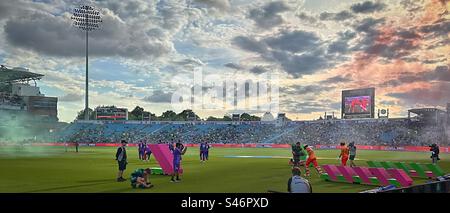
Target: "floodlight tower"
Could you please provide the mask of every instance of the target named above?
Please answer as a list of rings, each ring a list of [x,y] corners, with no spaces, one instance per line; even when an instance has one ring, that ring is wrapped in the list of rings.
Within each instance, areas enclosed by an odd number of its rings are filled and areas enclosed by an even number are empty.
[[[86,44],[85,48],[86,54],[86,62],[85,95],[85,111],[84,109],[85,116],[85,120],[89,120],[89,113],[88,108],[89,110],[88,97],[88,32],[98,29],[102,21],[100,12],[93,6],[89,5],[82,5],[74,10],[73,14],[71,18],[73,21],[73,25],[81,30],[85,31],[85,38]]]

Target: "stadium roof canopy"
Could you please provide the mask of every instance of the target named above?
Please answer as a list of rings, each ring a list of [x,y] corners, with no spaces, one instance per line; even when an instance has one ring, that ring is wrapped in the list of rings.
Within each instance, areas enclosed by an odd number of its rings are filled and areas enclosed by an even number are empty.
[[[2,65],[0,69],[0,83],[7,83],[20,82],[32,80],[40,80],[44,75],[39,74],[30,72],[22,68],[16,68],[10,69]]]
[[[427,117],[429,116],[433,116],[437,113],[446,113],[444,112],[446,111],[435,108],[417,108],[413,109],[410,109],[407,111],[418,115],[422,115]]]

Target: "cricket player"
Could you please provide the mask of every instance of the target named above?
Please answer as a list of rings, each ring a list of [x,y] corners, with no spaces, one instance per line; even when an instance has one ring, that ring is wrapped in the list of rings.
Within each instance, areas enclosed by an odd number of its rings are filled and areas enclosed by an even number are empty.
[[[184,145],[180,143],[176,143],[176,144],[173,150],[173,166],[174,171],[171,178],[171,182],[177,182],[181,181],[179,177],[179,170],[181,167],[181,162],[182,158],[181,156],[185,154],[187,149]],[[175,177],[176,175],[176,179],[174,179]]]
[[[308,157],[306,161],[305,167],[306,171],[306,176],[309,177],[310,175],[310,174],[309,166],[312,162],[314,167],[315,168],[319,175],[323,173],[322,172],[320,166],[318,164],[317,159],[313,150],[311,146],[307,145],[305,145],[304,148],[306,151],[308,155]]]
[[[138,150],[139,160],[143,160],[143,143],[141,140],[138,144]]]
[[[144,144],[144,158],[147,163],[150,159],[151,154],[152,154],[149,144],[145,143]]]
[[[346,164],[349,158],[349,149],[346,145],[345,142],[341,142],[340,145],[340,149],[341,151],[339,157],[341,160],[341,162],[342,166],[346,166]]]
[[[200,162],[205,162],[206,158],[206,144],[207,143],[203,142],[199,144],[201,145],[199,147],[200,151]]]
[[[174,144],[172,140],[171,142],[168,142],[168,146],[170,151],[173,152],[175,147],[174,148]]]
[[[210,146],[207,141],[205,141],[206,147],[205,148],[205,152],[206,160],[210,159],[209,158],[209,152]]]

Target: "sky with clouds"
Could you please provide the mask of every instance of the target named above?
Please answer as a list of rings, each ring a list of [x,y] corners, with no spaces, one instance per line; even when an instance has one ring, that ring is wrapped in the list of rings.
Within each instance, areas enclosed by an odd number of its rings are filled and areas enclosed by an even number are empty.
[[[279,79],[279,109],[292,119],[314,119],[326,112],[340,113],[340,98],[342,90],[368,87],[376,87],[376,108],[389,108],[392,116],[404,116],[410,107],[444,107],[450,100],[450,0],[388,0],[384,1],[338,0],[282,0],[276,1],[254,0],[97,0],[94,4],[101,12],[103,21],[100,29],[89,34],[90,72],[90,106],[109,105],[132,108],[138,105],[153,113],[159,114],[172,108],[171,102],[173,93],[180,88],[176,85],[191,80],[193,70],[201,69],[205,75],[213,75],[223,79],[254,79],[263,74],[276,74]],[[71,12],[84,1],[60,0],[2,0],[0,4],[0,63],[13,67],[20,66],[45,75],[39,84],[44,95],[58,97],[59,120],[72,121],[78,111],[84,108],[84,33],[72,26]],[[222,116],[234,109],[201,110],[193,108],[201,117]],[[202,85],[201,91],[208,91],[208,85]]]

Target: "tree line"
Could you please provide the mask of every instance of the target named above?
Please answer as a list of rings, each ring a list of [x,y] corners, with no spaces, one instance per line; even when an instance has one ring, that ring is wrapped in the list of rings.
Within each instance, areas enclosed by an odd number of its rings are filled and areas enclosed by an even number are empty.
[[[208,121],[232,121],[231,117],[227,115],[220,117],[209,116],[209,117],[205,119],[201,119],[196,113],[189,109],[185,109],[179,113],[177,113],[171,110],[167,110],[158,116],[155,114],[145,110],[143,107],[137,106],[131,111],[128,111],[128,120],[143,121],[141,120],[148,121],[146,120],[157,121],[194,121],[192,120],[201,121],[199,120]],[[246,113],[243,113],[239,115],[241,121],[260,121],[261,119],[260,117]],[[96,116],[94,110],[88,107],[89,119],[92,120],[96,120]],[[78,112],[76,119],[79,120],[84,120],[84,109]]]

